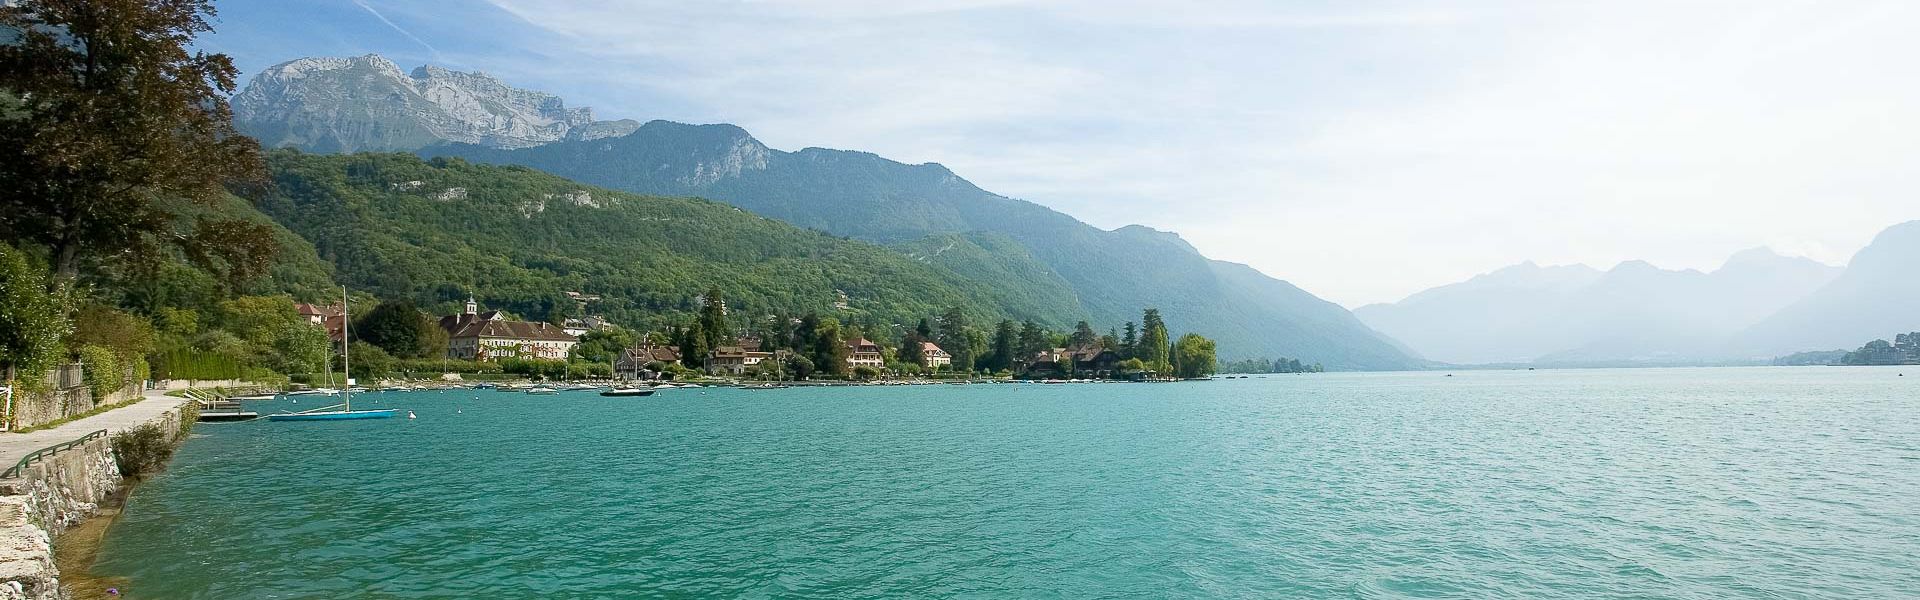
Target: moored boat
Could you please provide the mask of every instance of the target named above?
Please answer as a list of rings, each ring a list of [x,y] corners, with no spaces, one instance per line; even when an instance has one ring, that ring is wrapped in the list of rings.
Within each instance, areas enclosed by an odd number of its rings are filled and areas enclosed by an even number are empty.
[[[628,388],[617,388],[601,391],[598,395],[610,397],[640,397],[649,396],[653,394],[655,390],[647,388]]]

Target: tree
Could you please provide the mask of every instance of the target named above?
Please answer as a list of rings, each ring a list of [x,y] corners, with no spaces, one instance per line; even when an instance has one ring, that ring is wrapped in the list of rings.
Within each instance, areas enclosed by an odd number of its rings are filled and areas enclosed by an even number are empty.
[[[382,302],[353,323],[355,339],[377,346],[397,358],[436,358],[444,354],[445,335],[434,335],[439,326],[426,318],[411,300],[394,300]]]
[[[810,359],[803,355],[797,353],[788,357],[786,367],[793,377],[798,380],[805,380],[814,372],[816,368],[814,364]]]
[[[1090,347],[1098,343],[1099,338],[1087,321],[1080,321],[1076,324],[1074,332],[1070,335],[1066,346],[1070,348],[1077,348]]]
[[[318,372],[324,370],[333,344],[325,330],[307,323],[289,323],[282,326],[282,330],[275,336],[273,348],[280,364],[274,367],[284,373],[301,373]]]
[[[1136,326],[1134,322],[1130,321],[1125,324],[1124,335],[1121,339],[1120,346],[1118,350],[1120,354],[1123,358],[1131,358],[1135,355],[1135,351],[1138,341]]]
[[[1008,370],[1012,368],[1015,355],[1017,351],[1017,334],[1013,324],[1010,320],[1003,320],[996,325],[991,344],[990,359],[985,366],[994,371]]]
[[[981,336],[971,326],[963,310],[958,305],[950,308],[938,319],[937,343],[951,355],[952,367],[958,371],[971,372],[975,365],[978,355],[975,342]]]
[[[1217,359],[1215,353],[1215,343],[1211,340],[1194,333],[1189,333],[1180,337],[1176,343],[1174,352],[1177,376],[1185,378],[1202,377],[1211,375],[1217,371]]]
[[[708,338],[699,320],[695,320],[692,324],[681,329],[677,345],[681,353],[681,361],[690,368],[696,368],[703,365],[706,357],[711,348],[708,344]]]
[[[0,174],[0,235],[44,245],[50,252],[56,281],[47,290],[74,280],[84,259],[107,257],[152,259],[167,245],[182,247],[195,259],[224,262],[235,272],[256,275],[265,271],[267,259],[247,255],[260,250],[270,231],[261,224],[231,221],[208,223],[182,235],[172,232],[175,200],[209,204],[226,193],[223,183],[265,181],[257,143],[235,131],[226,97],[234,91],[237,71],[228,56],[188,50],[197,35],[211,31],[212,0],[88,0],[17,0],[0,8],[0,28],[16,37],[0,50]]]
[[[699,317],[699,324],[704,332],[706,345],[710,348],[735,345],[735,340],[725,316],[726,312],[725,303],[719,288],[712,288],[705,294]]]
[[[52,368],[62,353],[62,340],[70,330],[63,307],[65,288],[50,282],[43,269],[29,261],[25,255],[13,247],[0,244],[0,368],[5,368],[7,381],[11,385],[17,374],[25,374],[29,381],[37,384],[44,372]],[[47,292],[50,286],[57,291],[53,295]]]
[[[875,378],[880,375],[880,371],[872,366],[864,365],[860,365],[851,370],[853,377],[860,380],[870,380]]]
[[[1019,333],[1015,360],[1026,360],[1039,353],[1049,349],[1050,341],[1046,331],[1031,321],[1025,321]]]
[[[842,336],[841,325],[837,320],[829,317],[820,319],[812,337],[811,358],[817,369],[836,375],[845,375],[848,371],[848,360],[850,353]]]
[[[135,360],[156,350],[156,333],[151,323],[145,319],[96,303],[87,303],[75,311],[73,320],[74,328],[66,346],[77,348],[90,345],[110,349],[121,362],[130,364]]]
[[[906,363],[910,363],[917,366],[924,364],[923,349],[922,343],[934,341],[931,323],[923,317],[915,328],[903,337],[900,343],[898,361]]]
[[[392,373],[397,362],[393,357],[380,348],[371,344],[356,340],[351,345],[351,368],[350,375],[355,378],[378,379]]]
[[[1144,310],[1140,337],[1136,345],[1135,356],[1142,359],[1151,369],[1163,374],[1172,373],[1169,350],[1171,341],[1166,327],[1157,309],[1149,308]]]

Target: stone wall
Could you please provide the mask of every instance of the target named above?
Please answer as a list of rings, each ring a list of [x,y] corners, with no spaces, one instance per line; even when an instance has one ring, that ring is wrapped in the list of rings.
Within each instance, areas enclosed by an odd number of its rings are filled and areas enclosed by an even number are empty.
[[[115,461],[110,436],[95,439],[31,463],[17,479],[0,480],[0,600],[33,599],[65,599],[53,560],[52,537],[96,514],[101,504],[115,498],[124,483]],[[179,443],[182,405],[155,417],[146,423],[158,425]]]
[[[12,405],[13,428],[33,427],[89,412],[100,406],[124,402],[139,397],[142,393],[137,381],[103,398],[95,399],[85,382],[81,366],[76,363],[49,371],[41,391],[15,393]],[[131,369],[126,377],[131,380]]]

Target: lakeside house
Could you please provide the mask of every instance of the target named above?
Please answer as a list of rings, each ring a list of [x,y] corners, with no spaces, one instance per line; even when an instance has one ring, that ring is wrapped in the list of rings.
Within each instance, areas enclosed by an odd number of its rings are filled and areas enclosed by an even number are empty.
[[[650,364],[658,363],[665,365],[680,364],[680,356],[678,348],[649,344],[623,350],[616,358],[613,368],[615,378],[628,379],[651,379],[657,377],[657,372],[647,368]]]
[[[317,305],[310,303],[296,303],[295,308],[299,317],[311,324],[325,329],[331,341],[338,342],[342,339],[346,326],[344,311],[339,304],[325,305]]]
[[[849,368],[866,366],[878,369],[884,368],[885,364],[881,349],[879,345],[863,337],[853,339],[847,343],[850,353],[847,361]]]
[[[1083,346],[1072,348],[1050,348],[1038,352],[1026,363],[1021,375],[1026,378],[1043,379],[1076,377],[1095,378],[1110,378],[1114,376],[1119,357],[1117,352],[1098,346]]]
[[[930,369],[935,369],[950,366],[952,362],[952,356],[933,342],[922,341],[920,352],[923,367]]]
[[[719,346],[708,353],[705,366],[709,374],[738,376],[744,374],[747,366],[746,362],[748,351],[739,346]]]
[[[439,324],[449,337],[447,356],[454,359],[484,361],[513,357],[558,360],[566,359],[572,347],[578,343],[578,337],[569,334],[559,326],[546,323],[507,320],[499,310],[480,312],[474,299],[469,298],[462,314],[442,317]]]

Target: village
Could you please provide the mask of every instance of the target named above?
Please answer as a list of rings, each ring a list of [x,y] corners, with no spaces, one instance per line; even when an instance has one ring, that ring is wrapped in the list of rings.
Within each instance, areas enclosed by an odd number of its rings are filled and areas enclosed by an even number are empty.
[[[566,291],[580,316],[554,323],[516,319],[505,311],[487,309],[470,296],[456,315],[421,315],[443,339],[442,364],[459,366],[442,373],[354,368],[355,373],[382,379],[445,379],[517,374],[531,380],[585,379],[630,382],[697,379],[821,384],[929,382],[945,380],[1120,381],[1174,380],[1176,368],[1155,369],[1152,361],[1179,354],[1178,348],[1156,340],[1141,357],[1126,356],[1127,347],[1140,347],[1148,336],[1129,322],[1125,341],[1117,335],[1095,336],[1083,321],[1075,334],[1056,336],[1028,322],[1020,331],[1001,323],[1000,340],[986,339],[988,348],[964,348],[957,364],[956,354],[943,347],[926,320],[895,340],[877,341],[857,331],[842,339],[817,334],[823,327],[816,316],[784,318],[784,327],[762,327],[757,331],[735,335],[724,332],[727,308],[716,292],[698,298],[703,314],[688,326],[636,334],[592,312],[599,295]],[[339,304],[322,305],[302,302],[293,305],[301,321],[325,331],[336,354],[352,325],[353,342],[365,340],[365,320],[350,321]],[[1205,346],[1205,367],[1185,370],[1188,378],[1213,374],[1211,341]],[[1146,311],[1149,328],[1159,327],[1159,341],[1166,337],[1156,311]],[[812,338],[773,343],[774,336]],[[836,308],[846,308],[846,294],[838,293]],[[829,318],[828,330],[839,329]],[[607,342],[624,342],[611,349]]]

